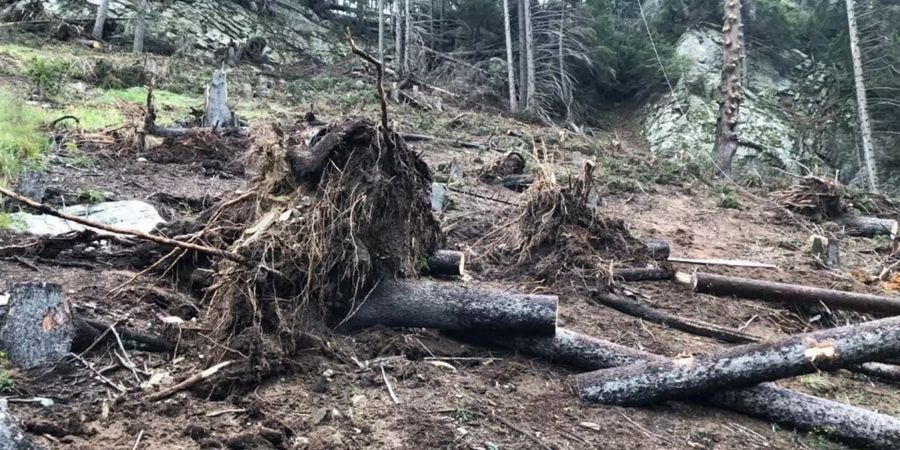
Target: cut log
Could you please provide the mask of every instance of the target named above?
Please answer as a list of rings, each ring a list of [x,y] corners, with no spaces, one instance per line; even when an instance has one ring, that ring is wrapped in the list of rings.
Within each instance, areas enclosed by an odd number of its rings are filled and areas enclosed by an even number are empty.
[[[409,133],[402,133],[401,135],[405,141],[409,143],[416,142],[427,142],[431,141],[455,147],[476,149],[480,149],[484,147],[483,144],[476,142],[469,142],[451,139],[440,138],[432,136]]]
[[[523,192],[535,182],[536,176],[533,174],[521,174],[519,175],[511,175],[502,177],[495,183],[517,192]]]
[[[823,236],[813,235],[811,238],[811,253],[816,259],[818,263],[827,268],[835,268],[840,267],[840,253],[838,241],[829,239]]]
[[[777,269],[778,267],[772,264],[750,261],[721,259],[695,259],[670,257],[667,261],[678,263],[702,265],[712,265],[734,267],[762,268],[773,269]]]
[[[891,219],[884,219],[873,217],[852,217],[838,222],[843,228],[846,235],[857,237],[865,237],[870,238],[878,236],[889,236],[892,240],[896,239],[898,231],[898,221]]]
[[[668,268],[620,268],[613,271],[613,279],[627,282],[644,281],[660,281],[671,280],[674,278],[675,272]]]
[[[424,273],[431,276],[460,277],[465,275],[465,255],[463,252],[450,250],[438,250],[435,254],[428,258],[424,269]]]
[[[8,409],[7,399],[0,399],[0,450],[40,450],[44,448],[33,442],[29,435],[24,432],[18,424],[15,418]]]
[[[205,127],[217,129],[222,128],[231,128],[239,126],[234,115],[227,104],[228,98],[226,74],[223,70],[216,70],[213,75],[212,80],[207,89],[207,100],[202,125]]]
[[[866,448],[895,449],[900,439],[900,419],[891,416],[793,391],[768,383],[763,383],[753,387],[704,395],[701,402],[709,405],[809,431],[829,430],[829,436],[849,444]],[[594,370],[629,365],[641,362],[668,361],[666,357],[627,347],[559,327],[554,336],[538,337],[490,335],[485,334],[461,336],[457,335],[459,339],[502,347],[576,367]]]
[[[623,313],[655,323],[696,335],[713,338],[730,343],[744,343],[759,342],[759,338],[755,336],[733,330],[713,324],[681,317],[649,307],[619,296],[603,293],[605,294],[595,294],[590,297],[594,302],[614,309]]]
[[[497,333],[546,335],[552,335],[556,330],[558,300],[557,296],[518,294],[493,290],[476,289],[452,283],[397,281],[387,281],[378,286],[345,322],[343,327],[349,330],[365,328],[380,325],[391,327],[432,328],[447,331],[465,331],[490,330]]]
[[[669,243],[661,239],[651,238],[642,240],[642,242],[647,248],[652,259],[659,261],[666,261],[670,256],[671,251]]]
[[[869,362],[857,366],[853,366],[848,369],[851,371],[873,377],[892,382],[900,382],[900,366],[876,362]]]
[[[697,272],[693,275],[678,272],[675,279],[692,287],[694,291],[723,297],[737,297],[772,302],[781,302],[794,304],[813,305],[823,304],[830,308],[891,315],[900,315],[900,298],[890,297],[833,290],[806,286],[734,277]]]
[[[8,312],[0,332],[0,344],[13,364],[26,370],[55,363],[64,357],[69,353],[75,333],[75,327],[71,307],[64,297],[61,286],[47,283],[29,283],[16,285],[10,295]]]
[[[730,388],[748,387],[766,381],[772,381],[824,370],[831,370],[865,362],[875,361],[900,355],[900,316],[849,326],[796,335],[777,341],[738,346],[708,355],[682,357],[666,360],[586,373],[576,377],[580,396],[584,401],[613,405],[645,405],[669,399],[687,398]]]

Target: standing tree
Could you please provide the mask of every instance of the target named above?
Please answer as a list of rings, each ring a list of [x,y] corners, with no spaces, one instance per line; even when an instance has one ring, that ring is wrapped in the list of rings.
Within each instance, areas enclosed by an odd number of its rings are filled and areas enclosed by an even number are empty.
[[[97,15],[95,21],[92,33],[92,37],[97,40],[103,40],[103,31],[108,14],[109,10],[109,0],[102,0],[98,8]]]
[[[509,91],[509,106],[510,112],[516,112],[517,108],[515,68],[514,69],[513,48],[510,15],[509,0],[502,0],[503,6],[505,33],[507,64]]]
[[[527,52],[525,34],[526,36],[526,28],[524,12],[526,0],[518,0],[517,8],[518,26],[518,48],[519,78],[519,109],[522,110],[526,109],[527,87]]]
[[[138,7],[136,12],[135,29],[133,47],[133,53],[140,54],[144,52],[144,41],[145,39],[148,4],[147,0],[139,0]]]
[[[410,0],[404,0],[404,37],[403,60],[403,72],[407,74],[410,70],[410,42],[412,31],[412,24],[410,10]]]
[[[862,61],[859,45],[859,35],[854,7],[855,0],[845,0],[850,41],[851,54],[853,66],[855,87],[860,129],[863,151],[863,159],[867,174],[869,192],[878,193],[877,168],[874,155],[871,124],[869,119],[868,106]]]
[[[534,104],[534,94],[536,83],[536,78],[534,54],[534,44],[533,40],[534,36],[531,13],[531,0],[521,0],[522,9],[521,13],[524,17],[525,33],[524,37],[525,45],[526,75],[526,85],[522,88],[525,92],[524,97],[525,97],[524,106],[525,111],[532,111]]]
[[[394,18],[395,38],[395,57],[396,71],[398,75],[402,75],[404,73],[402,59],[403,55],[402,24],[402,17],[403,17],[401,4],[401,0],[394,0],[395,8]]]
[[[723,51],[723,58],[721,72],[720,91],[722,96],[716,132],[715,150],[717,154],[716,162],[718,175],[725,178],[731,177],[732,161],[739,145],[737,129],[740,105],[742,100],[741,83],[741,61],[743,57],[743,25],[741,17],[741,0],[724,0]]]
[[[383,65],[384,59],[384,0],[378,0],[378,54],[379,60]]]

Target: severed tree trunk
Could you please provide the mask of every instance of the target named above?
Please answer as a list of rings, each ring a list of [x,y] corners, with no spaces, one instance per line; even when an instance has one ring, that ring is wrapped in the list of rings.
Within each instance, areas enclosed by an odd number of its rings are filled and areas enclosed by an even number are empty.
[[[556,329],[558,300],[556,296],[516,294],[500,291],[476,289],[452,283],[397,281],[385,281],[370,294],[345,321],[344,328],[352,330],[380,325],[390,327],[432,328],[447,331],[489,331],[506,335],[517,334],[552,335]]]
[[[750,344],[731,348],[708,355],[680,357],[668,360],[638,364],[577,375],[577,380],[580,397],[585,401],[613,405],[646,405],[670,399],[687,398],[728,389],[747,387],[766,381],[772,381],[824,370],[833,370],[855,364],[900,356],[900,316],[860,324],[795,335],[778,341]]]
[[[900,315],[900,298],[882,296],[842,291],[790,284],[697,272],[693,274],[679,273],[675,275],[677,280],[692,287],[695,292],[725,297],[737,297],[772,302],[782,302],[792,304],[817,305],[823,304],[829,308],[892,315]]]
[[[525,95],[525,111],[532,112],[534,107],[534,95],[536,87],[536,72],[534,55],[533,29],[531,11],[531,0],[523,0],[522,5],[524,6],[523,13],[525,25],[525,39],[526,61],[526,81],[527,87]]]
[[[509,110],[514,113],[517,109],[516,87],[515,70],[514,65],[512,36],[511,31],[509,0],[502,0],[503,7],[505,34],[507,65],[509,101]]]
[[[97,14],[94,25],[92,33],[93,38],[99,41],[103,39],[103,31],[108,14],[109,8],[109,4],[110,0],[102,0],[98,8]]]
[[[884,219],[873,217],[852,217],[839,222],[844,228],[844,233],[850,236],[859,237],[866,237],[870,238],[878,236],[889,236],[892,240],[896,238],[898,231],[898,221],[891,219]]]
[[[829,436],[847,443],[866,448],[895,449],[900,436],[900,419],[891,416],[793,391],[768,383],[763,383],[753,387],[708,394],[702,397],[701,402],[709,405],[809,431],[829,430]],[[461,339],[510,349],[572,366],[594,370],[628,365],[642,362],[669,361],[666,357],[627,347],[559,327],[554,336],[540,337],[489,335],[474,335],[456,336]]]
[[[133,53],[140,54],[144,52],[144,44],[147,22],[148,4],[147,0],[139,0],[136,13],[135,26],[135,30],[133,46]]]
[[[717,124],[715,146],[717,171],[719,176],[731,178],[732,161],[738,147],[738,138],[737,129],[740,105],[742,100],[740,67],[743,56],[743,24],[741,18],[741,0],[724,0],[723,51],[723,58],[721,71],[720,90],[722,96]]]
[[[840,256],[839,243],[836,241],[823,236],[813,235],[811,238],[811,253],[816,259],[818,263],[827,268],[836,268],[840,266]]]
[[[226,75],[224,71],[220,70],[216,70],[213,75],[212,79],[207,91],[207,102],[203,122],[203,127],[212,128],[232,128],[236,126],[234,116],[228,105],[228,96]]]
[[[613,280],[629,282],[642,281],[658,281],[671,280],[674,278],[675,272],[668,268],[658,268],[653,267],[649,268],[619,268],[613,270]]]
[[[423,272],[428,275],[432,276],[453,277],[460,277],[465,275],[465,255],[463,252],[450,250],[438,250],[435,254],[428,258]]]
[[[853,66],[855,87],[863,152],[863,159],[867,174],[868,185],[870,192],[879,193],[877,177],[877,167],[874,154],[871,125],[868,113],[868,104],[859,41],[859,36],[855,12],[855,0],[845,0],[847,15],[851,54]]]
[[[642,240],[642,242],[647,248],[652,259],[659,261],[666,261],[670,256],[671,252],[670,245],[666,240],[651,238]]]

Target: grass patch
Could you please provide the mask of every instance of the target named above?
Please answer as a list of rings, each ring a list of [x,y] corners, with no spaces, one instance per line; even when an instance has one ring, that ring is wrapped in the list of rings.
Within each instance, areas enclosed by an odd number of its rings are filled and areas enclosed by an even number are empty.
[[[0,104],[5,105],[0,111],[0,184],[5,184],[20,173],[25,161],[38,159],[47,148],[49,144],[49,140],[46,134],[39,129],[45,119],[45,112],[39,108],[29,106],[24,104],[11,93],[0,90]]]
[[[154,99],[160,122],[172,122],[187,115],[190,111],[192,107],[198,107],[202,106],[199,98],[163,90],[154,90]],[[147,89],[144,87],[133,87],[126,89],[115,89],[107,90],[96,102],[101,105],[107,105],[121,102],[139,105],[146,105]]]
[[[13,380],[9,377],[7,370],[8,363],[6,355],[4,352],[0,352],[0,393],[9,393],[15,390],[15,384]]]

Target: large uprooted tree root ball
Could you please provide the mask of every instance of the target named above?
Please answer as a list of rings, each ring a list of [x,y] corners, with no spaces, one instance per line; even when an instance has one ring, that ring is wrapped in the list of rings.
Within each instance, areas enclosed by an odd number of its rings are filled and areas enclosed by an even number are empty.
[[[364,297],[380,278],[416,276],[425,260],[442,242],[439,225],[431,212],[429,200],[431,181],[427,165],[394,132],[385,132],[366,120],[346,120],[318,133],[307,143],[308,129],[279,133],[279,142],[261,147],[261,169],[246,191],[217,205],[209,222],[207,239],[252,261],[262,262],[257,270],[229,261],[220,262],[210,290],[213,311],[219,312],[219,334],[239,352],[279,349],[289,355],[296,348],[295,338],[318,325],[336,323]]]
[[[581,179],[576,180],[569,186],[560,186],[551,175],[541,174],[536,181],[524,194],[524,200],[514,213],[514,220],[506,229],[488,244],[492,247],[492,257],[499,261],[510,270],[552,282],[569,276],[610,280],[612,266],[621,263],[636,267],[642,266],[651,260],[648,249],[639,241],[631,236],[623,221],[604,217],[600,212],[588,205],[587,198],[591,189],[592,165],[587,165]]]

